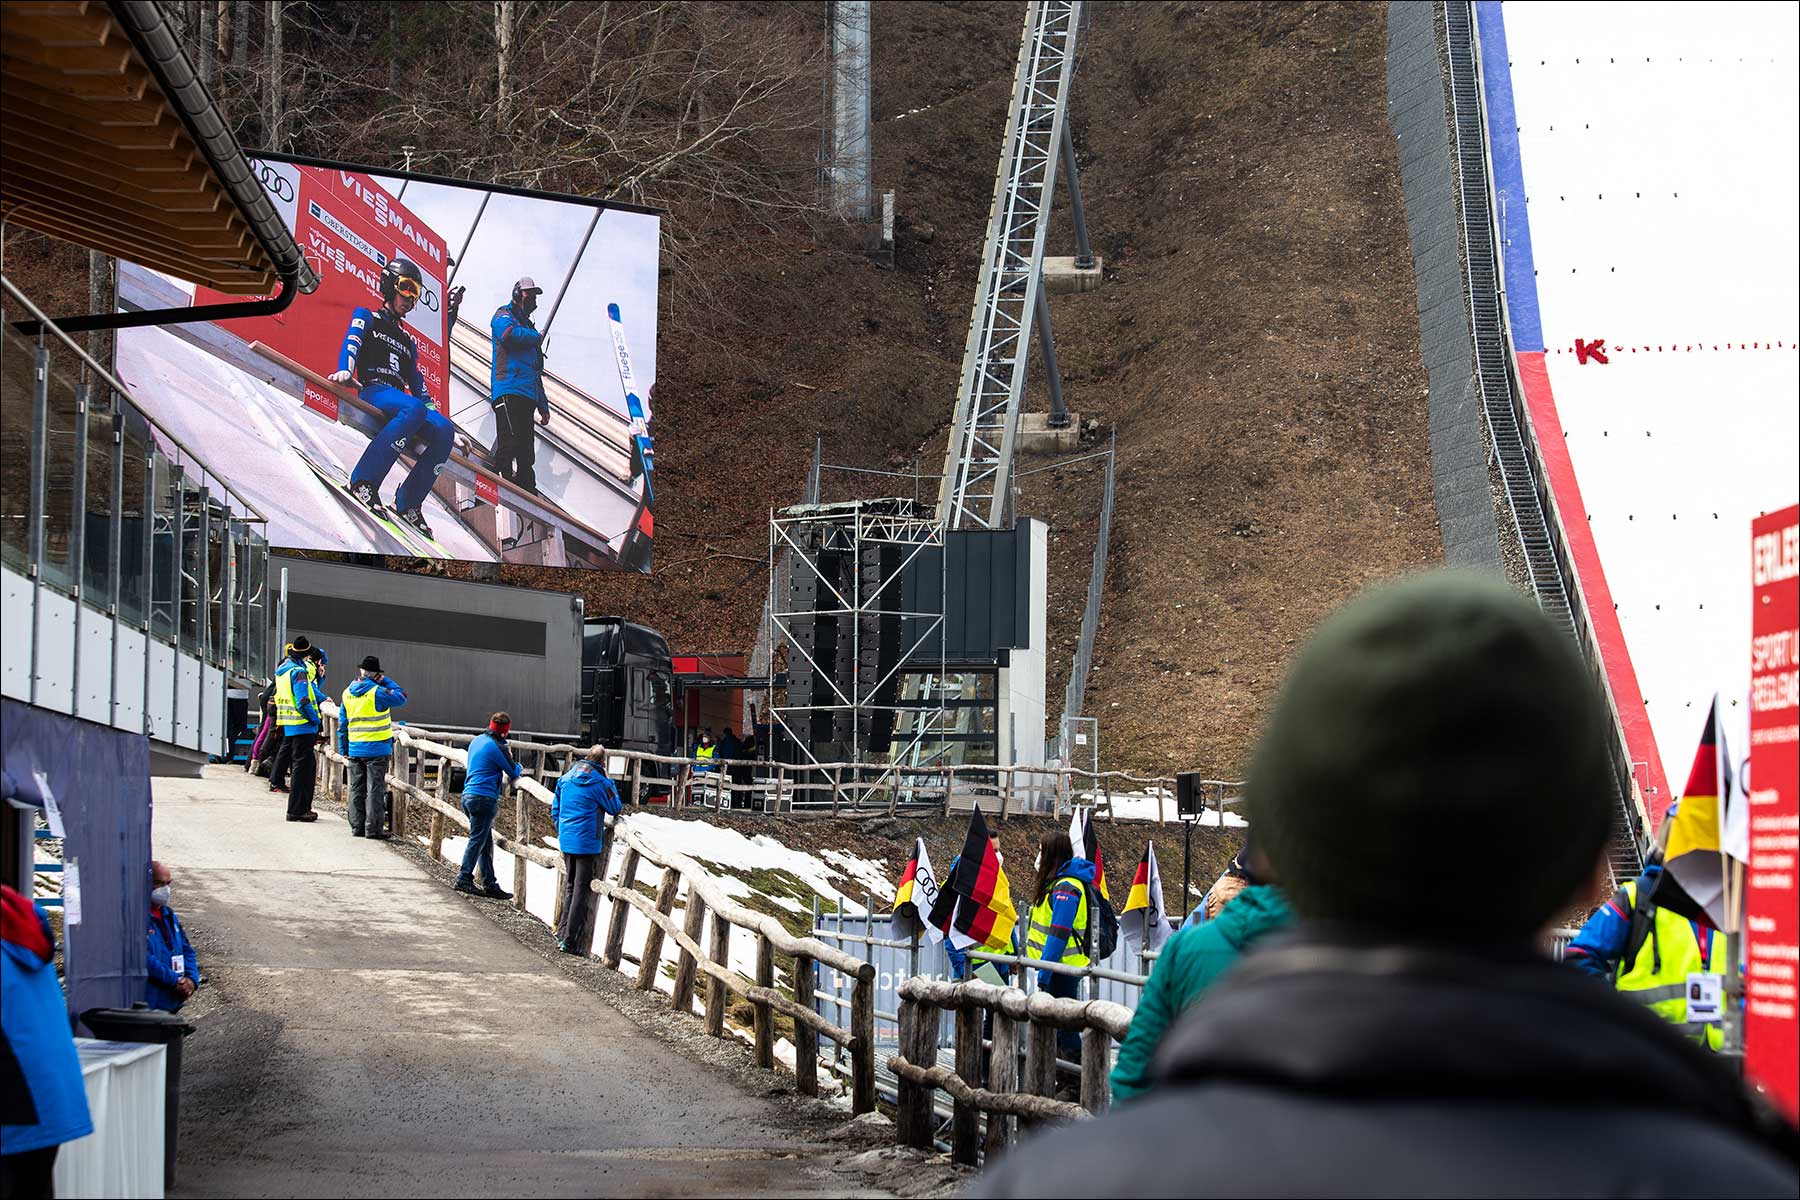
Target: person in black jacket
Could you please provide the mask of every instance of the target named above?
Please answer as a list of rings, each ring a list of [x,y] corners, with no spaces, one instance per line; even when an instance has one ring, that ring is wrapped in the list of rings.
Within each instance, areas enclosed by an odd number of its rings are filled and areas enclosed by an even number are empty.
[[[1617,797],[1607,754],[1610,718],[1571,640],[1499,580],[1442,572],[1366,596],[1329,621],[1295,661],[1247,776],[1247,816],[1299,919],[1294,932],[1264,940],[1163,1037],[1142,1098],[1075,1131],[1053,1130],[1014,1150],[973,1186],[974,1196],[1518,1195],[1795,1196],[1797,1135],[1713,1057],[1599,981],[1552,963],[1536,949],[1540,933],[1573,903],[1591,898]],[[1514,847],[1504,873],[1478,870],[1498,838]]]

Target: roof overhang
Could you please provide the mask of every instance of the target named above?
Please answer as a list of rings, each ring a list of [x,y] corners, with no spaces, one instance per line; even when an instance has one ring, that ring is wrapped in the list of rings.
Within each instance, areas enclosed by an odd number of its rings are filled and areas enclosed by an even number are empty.
[[[150,0],[10,0],[0,7],[0,150],[6,162],[0,181],[0,219],[234,295],[250,297],[313,290],[318,282],[155,3]]]

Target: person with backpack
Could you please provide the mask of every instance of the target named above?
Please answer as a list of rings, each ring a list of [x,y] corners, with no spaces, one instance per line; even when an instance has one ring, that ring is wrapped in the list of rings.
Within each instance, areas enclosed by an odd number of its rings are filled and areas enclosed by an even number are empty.
[[[1027,957],[1072,967],[1085,967],[1111,953],[1103,935],[1104,918],[1112,915],[1111,906],[1095,889],[1095,870],[1092,861],[1075,855],[1066,829],[1046,833],[1040,841],[1034,902],[1029,918]],[[1080,977],[1039,968],[1038,986],[1056,997],[1077,998],[1080,990]],[[1081,1061],[1081,1043],[1078,1031],[1058,1030],[1058,1055],[1068,1061]],[[1114,915],[1111,924],[1115,945],[1118,926]]]
[[[1625,883],[1607,904],[1594,913],[1564,951],[1563,963],[1610,983],[1620,994],[1637,1001],[1712,1052],[1718,1052],[1723,1046],[1723,1028],[1719,1022],[1691,1022],[1688,1013],[1688,976],[1703,973],[1723,974],[1726,969],[1726,942],[1701,908],[1659,862],[1651,862],[1636,879]]]

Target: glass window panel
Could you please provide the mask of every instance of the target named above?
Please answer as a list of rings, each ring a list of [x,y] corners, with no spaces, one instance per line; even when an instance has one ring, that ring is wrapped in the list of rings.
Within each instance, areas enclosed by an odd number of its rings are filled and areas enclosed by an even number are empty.
[[[206,617],[208,624],[206,647],[208,660],[217,665],[224,665],[227,652],[227,633],[225,615],[229,599],[226,567],[229,531],[226,508],[217,499],[210,499],[206,505],[208,552],[205,581],[207,590]]]
[[[180,582],[180,646],[184,651],[199,654],[201,640],[202,599],[201,588],[205,565],[203,556],[202,529],[204,512],[198,480],[187,475],[183,480],[179,495],[181,529]]]
[[[268,634],[269,609],[267,602],[268,557],[267,544],[259,534],[253,531],[250,535],[250,570],[247,577],[248,585],[246,635],[248,640],[247,673],[254,679],[264,679],[267,668],[266,653]]]
[[[113,499],[113,418],[109,388],[96,387],[91,392],[87,418],[87,453],[83,548],[83,594],[92,605],[103,610],[110,605],[113,571],[111,539],[114,526]]]
[[[73,557],[74,490],[76,474],[84,465],[76,461],[77,392],[75,376],[70,372],[76,357],[62,344],[46,338],[44,345],[49,350],[44,469],[43,580],[64,591],[73,591],[77,582]]]
[[[153,551],[153,575],[151,625],[153,635],[170,642],[175,641],[176,623],[176,555],[179,538],[179,495],[173,466],[164,454],[157,450],[154,465],[153,494],[154,505],[152,527]]]
[[[146,574],[145,551],[149,544],[150,525],[147,495],[151,474],[147,460],[149,452],[147,421],[132,408],[124,411],[122,468],[121,539],[119,571],[119,619],[130,627],[142,627],[146,620],[149,595],[149,580]]]
[[[35,341],[13,330],[9,314],[3,324],[4,341],[0,349],[0,559],[20,573],[29,572],[29,529],[30,473],[33,423]]]

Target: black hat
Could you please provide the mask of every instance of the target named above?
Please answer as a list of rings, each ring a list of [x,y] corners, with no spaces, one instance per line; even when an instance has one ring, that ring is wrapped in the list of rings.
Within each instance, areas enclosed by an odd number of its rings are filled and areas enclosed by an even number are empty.
[[[375,655],[369,655],[364,658],[360,664],[361,670],[375,674],[379,674],[381,671],[379,660]]]
[[[1298,912],[1306,917],[1377,927],[1392,935],[1474,943],[1520,941],[1534,936],[1591,878],[1610,830],[1613,780],[1607,753],[1611,722],[1592,675],[1568,636],[1497,577],[1440,571],[1364,595],[1326,622],[1294,661],[1252,764],[1245,795],[1256,840]],[[1505,885],[1481,888],[1478,902],[1468,903],[1467,889],[1489,870],[1492,845],[1528,836],[1530,845],[1504,869]]]

